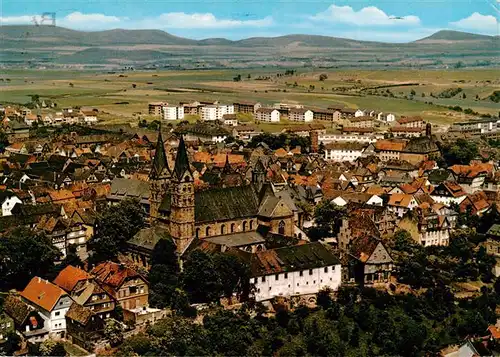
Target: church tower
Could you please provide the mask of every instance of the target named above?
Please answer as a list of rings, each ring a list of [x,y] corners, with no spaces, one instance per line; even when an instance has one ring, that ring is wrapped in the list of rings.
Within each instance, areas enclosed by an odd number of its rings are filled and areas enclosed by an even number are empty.
[[[266,170],[263,164],[260,159],[258,159],[252,170],[252,182],[255,186],[257,188],[257,192],[259,192],[264,184],[266,180]]]
[[[150,190],[150,195],[149,199],[150,203],[150,218],[152,222],[156,221],[159,217],[159,210],[164,196],[169,190],[171,175],[165,150],[160,126],[155,153],[149,178]]]
[[[182,253],[195,235],[195,207],[194,180],[190,168],[185,144],[181,135],[175,163],[175,166],[172,173],[171,200],[170,227],[170,234],[177,246],[178,253]]]

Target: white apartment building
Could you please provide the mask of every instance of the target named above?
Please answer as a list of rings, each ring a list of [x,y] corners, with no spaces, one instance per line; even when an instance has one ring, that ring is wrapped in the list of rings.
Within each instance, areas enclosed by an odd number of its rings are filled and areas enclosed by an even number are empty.
[[[200,116],[203,121],[213,121],[218,120],[222,121],[224,115],[229,114],[234,114],[234,105],[222,105],[216,104],[218,105],[210,105],[204,106],[200,108]]]
[[[325,160],[328,160],[338,162],[345,162],[343,161],[353,162],[357,159],[362,156],[364,151],[366,147],[366,144],[353,142],[332,142],[332,143],[325,145]]]
[[[255,297],[256,301],[268,300],[278,296],[287,296],[315,294],[325,287],[335,291],[341,284],[341,263],[331,249],[318,242],[281,248],[255,253],[257,264],[252,264],[252,275],[250,282],[255,286]]]
[[[280,122],[280,113],[277,109],[269,108],[258,108],[255,114],[255,119],[259,121],[274,122]]]
[[[318,134],[318,143],[328,144],[334,142],[350,142],[365,143],[369,144],[370,143],[374,143],[385,138],[383,134],[357,135],[359,134]]]
[[[184,109],[181,105],[180,107],[174,106],[170,106],[166,105],[168,106],[163,106],[162,109],[163,119],[168,121],[175,120],[179,120],[184,119]]]
[[[288,118],[290,121],[301,122],[312,122],[314,114],[311,110],[307,110],[302,108],[295,108],[289,110]]]

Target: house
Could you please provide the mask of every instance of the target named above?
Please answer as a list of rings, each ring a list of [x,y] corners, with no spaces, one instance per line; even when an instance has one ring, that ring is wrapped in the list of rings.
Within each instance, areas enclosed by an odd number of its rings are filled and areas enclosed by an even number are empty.
[[[350,124],[349,123],[349,127],[358,128],[372,128],[374,125],[374,119],[373,117],[362,115],[364,116],[356,116],[353,118],[348,119]]]
[[[426,123],[422,118],[418,116],[412,117],[406,117],[402,116],[397,122],[397,125],[400,126],[414,128],[425,128],[426,124]]]
[[[231,126],[233,127],[238,126],[238,120],[236,114],[224,114],[222,120],[223,120],[223,124],[227,126]]]
[[[159,320],[165,319],[169,315],[169,311],[165,309],[160,309],[148,307],[144,306],[144,307],[126,310],[123,311],[123,319],[126,324],[130,326],[134,326],[136,328],[144,328],[151,325],[155,324]]]
[[[10,121],[4,125],[5,129],[5,132],[7,135],[9,142],[14,142],[22,140],[29,139],[29,129],[30,127],[23,122],[21,122],[17,120],[12,120]]]
[[[163,120],[169,121],[176,120],[180,120],[184,119],[184,109],[183,107],[173,106],[169,106],[167,105],[162,107],[162,115]]]
[[[136,271],[120,264],[108,261],[97,265],[91,272],[99,286],[111,295],[115,301],[120,304],[123,309],[132,309],[148,305],[149,287],[146,279]]]
[[[380,122],[381,121],[389,123],[394,122],[396,119],[395,115],[391,113],[386,114],[382,112],[380,113],[378,113],[377,118]]]
[[[187,141],[199,141],[204,142],[220,143],[225,141],[230,134],[230,132],[225,128],[223,126],[211,124],[206,122],[194,123],[196,124],[185,125],[181,127],[177,127],[174,132],[179,135],[184,135],[184,139]]]
[[[96,342],[103,339],[105,322],[90,309],[73,302],[66,314],[66,337],[73,343],[89,351],[93,351]]]
[[[369,112],[365,110],[357,109],[354,114],[355,117],[369,116]]]
[[[484,191],[479,191],[472,194],[467,195],[467,197],[460,203],[459,207],[461,213],[467,212],[474,215],[480,215],[487,211],[490,206],[488,199]]]
[[[262,133],[262,130],[252,125],[239,125],[232,128],[232,136],[240,140],[245,141],[250,141],[253,137],[258,135]]]
[[[371,135],[375,132],[374,131],[373,127],[348,127],[344,126],[343,128],[342,126],[342,133],[352,135],[352,134],[365,135]]]
[[[234,114],[234,105],[225,105],[215,104],[213,105],[208,105],[201,107],[200,116],[202,121],[213,121],[218,120],[222,121],[223,115],[228,114]]]
[[[13,294],[8,294],[3,303],[3,309],[8,316],[12,318],[16,330],[29,342],[37,342],[42,341],[48,337],[50,330],[50,324],[47,318],[31,306],[22,300],[20,296]]]
[[[486,234],[487,239],[486,239],[485,245],[487,253],[493,255],[497,257],[500,257],[500,224],[493,224]],[[495,275],[498,276],[498,274]]]
[[[286,247],[257,252],[251,256],[251,277],[250,281],[255,287],[255,297],[256,301],[268,300],[278,296],[290,296],[310,294],[315,294],[325,287],[336,291],[341,283],[341,266],[337,255],[328,247],[318,242],[307,244]]]
[[[156,226],[141,229],[134,237],[127,241],[127,257],[138,266],[149,270],[151,262],[150,259],[154,248],[160,239],[171,239],[167,229],[163,226],[155,225]]]
[[[312,124],[296,125],[292,125],[287,127],[282,130],[282,132],[287,133],[294,134],[299,136],[306,137],[311,135],[311,133],[317,133],[318,135],[322,135],[326,133],[326,129],[324,125],[323,124],[315,123],[310,123]]]
[[[486,177],[491,169],[488,164],[477,164],[473,165],[454,165],[449,168],[449,172],[451,173],[453,178],[468,194],[472,194],[480,190],[483,185],[485,181]]]
[[[320,143],[327,144],[333,142],[347,142],[370,143],[374,143],[380,140],[384,139],[383,134],[364,135],[352,134],[333,134],[327,133],[323,134],[319,133],[318,136],[318,142]]]
[[[431,195],[434,201],[442,203],[448,206],[451,204],[456,204],[460,205],[461,202],[466,198],[467,194],[460,185],[455,182],[449,181],[445,181],[436,186],[433,191]]]
[[[439,148],[431,136],[426,135],[421,137],[411,138],[401,153],[400,158],[402,160],[408,161],[410,163],[416,165],[422,162],[437,158],[441,155]]]
[[[236,113],[251,113],[251,114],[255,113],[258,109],[262,107],[261,103],[256,102],[244,101],[240,101],[238,102],[234,102],[233,105],[235,114]]]
[[[389,210],[394,213],[401,217],[409,211],[413,209],[419,205],[412,195],[401,193],[394,193],[389,196],[389,200],[387,204]]]
[[[345,261],[343,277],[345,282],[355,282],[361,285],[370,285],[389,282],[393,273],[394,267],[394,263],[392,258],[382,241],[368,234],[353,239],[348,245],[344,260]]]
[[[293,108],[291,109],[290,109],[288,114],[288,118],[290,121],[303,122],[309,122],[313,121],[313,111],[302,108]]]
[[[425,128],[419,127],[394,126],[388,130],[392,133],[394,137],[409,138],[415,137],[419,137],[425,134]]]
[[[81,112],[83,116],[83,120],[85,124],[89,125],[93,125],[97,123],[98,122],[97,113],[97,112],[93,110],[91,111],[86,111],[82,110]]]
[[[255,118],[257,121],[274,122],[279,122],[280,120],[280,113],[277,109],[271,108],[259,108],[255,113]]]
[[[15,193],[11,191],[6,190],[4,191],[0,191],[0,202],[2,209],[2,216],[8,216],[12,215],[12,210],[16,204],[24,204],[21,200]]]
[[[348,108],[341,108],[340,110],[342,119],[349,119],[355,117],[355,115],[357,111],[356,109]],[[363,115],[362,113],[361,115]]]
[[[341,113],[339,110],[327,109],[318,109],[316,108],[312,110],[313,112],[313,120],[318,121],[340,122],[341,118]]]
[[[331,142],[333,143],[326,144],[324,148],[324,156],[325,160],[331,160],[337,162],[341,162],[345,161],[352,162],[356,161],[358,158],[362,156],[367,146],[367,145],[363,143],[351,142]]]
[[[50,282],[39,277],[34,277],[20,294],[21,298],[41,314],[46,321],[49,333],[58,335],[62,337],[64,335],[66,328],[66,323],[65,316],[72,302],[72,300],[66,292],[58,286]]]

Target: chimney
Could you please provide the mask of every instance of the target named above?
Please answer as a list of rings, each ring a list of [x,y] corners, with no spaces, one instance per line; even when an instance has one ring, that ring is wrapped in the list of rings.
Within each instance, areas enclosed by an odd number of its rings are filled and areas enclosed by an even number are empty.
[[[319,135],[318,131],[314,130],[310,131],[311,146],[311,150],[313,153],[317,153],[319,149]]]

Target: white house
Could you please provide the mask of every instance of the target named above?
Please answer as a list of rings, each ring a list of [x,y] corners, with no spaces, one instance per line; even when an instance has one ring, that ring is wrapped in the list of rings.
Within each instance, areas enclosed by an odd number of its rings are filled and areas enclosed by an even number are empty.
[[[412,195],[401,193],[395,193],[390,195],[388,204],[387,204],[389,212],[393,212],[401,217],[408,211],[413,209],[418,206],[418,202],[416,200]]]
[[[163,119],[168,121],[171,120],[179,120],[184,119],[184,107],[170,106],[167,105],[162,107]]]
[[[251,283],[255,288],[255,297],[256,301],[268,300],[278,296],[290,297],[295,295],[315,294],[324,288],[329,288],[334,291],[338,289],[341,283],[341,263],[331,248],[318,242],[308,244],[286,247],[255,253],[253,258]]]
[[[63,336],[66,329],[66,321],[65,316],[70,307],[72,300],[66,292],[56,285],[39,277],[35,277],[34,276],[20,295],[23,300],[34,308],[44,317],[46,326],[44,327],[48,328],[50,334],[55,335]]]
[[[446,181],[441,183],[435,187],[431,195],[432,199],[437,202],[441,203],[448,206],[454,203],[459,205],[467,196],[467,194],[459,184],[450,181]]]
[[[2,216],[8,216],[12,215],[11,211],[17,203],[22,204],[22,202],[13,192],[9,191],[3,191],[1,192],[0,193],[0,200],[2,208]]]
[[[276,122],[280,122],[280,113],[277,109],[269,108],[258,108],[255,114],[255,118],[257,121]]]
[[[309,122],[313,121],[313,118],[314,114],[311,110],[307,110],[302,108],[293,108],[289,110],[288,118],[290,121],[303,122]]]
[[[92,125],[97,123],[98,122],[97,113],[96,111],[82,111],[83,119],[84,123],[88,125]]]
[[[329,160],[337,162],[342,162],[344,161],[353,162],[360,157],[361,157],[367,145],[365,143],[351,142],[333,142],[325,145],[325,160]]]
[[[366,111],[359,109],[357,109],[354,116],[357,117],[366,116],[370,113],[368,113]]]
[[[214,105],[209,105],[201,107],[200,112],[201,120],[206,121],[223,120],[223,116],[226,114],[234,114],[234,105],[223,105],[218,104]]]

